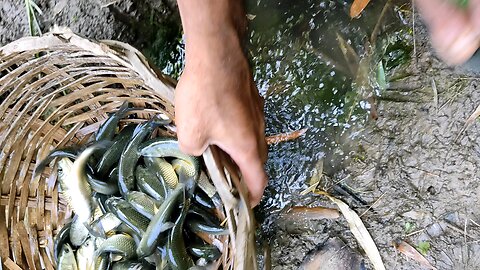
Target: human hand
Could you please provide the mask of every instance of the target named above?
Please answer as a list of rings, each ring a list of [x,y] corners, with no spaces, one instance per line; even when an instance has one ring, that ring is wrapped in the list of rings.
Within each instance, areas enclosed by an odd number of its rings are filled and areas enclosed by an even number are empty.
[[[455,0],[418,0],[415,1],[430,32],[432,43],[440,57],[449,64],[456,65],[466,62],[475,52],[479,48],[480,42],[480,0],[470,0],[469,5],[465,8],[456,7]]]
[[[260,201],[267,182],[267,177],[263,166],[267,156],[267,151],[264,133],[264,125],[263,104],[254,83],[248,62],[241,46],[241,39],[244,29],[244,13],[239,5],[240,1],[221,0],[209,1],[196,1],[182,0],[178,1],[185,33],[186,45],[186,66],[176,88],[175,99],[175,116],[180,147],[184,152],[195,155],[201,155],[208,145],[217,145],[227,153],[238,165],[250,194],[250,200],[253,206],[257,205]]]

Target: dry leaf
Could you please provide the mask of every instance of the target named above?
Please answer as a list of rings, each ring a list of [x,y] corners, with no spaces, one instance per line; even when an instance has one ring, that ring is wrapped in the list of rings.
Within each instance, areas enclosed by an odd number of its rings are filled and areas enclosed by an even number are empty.
[[[330,200],[336,204],[347,221],[350,229],[352,233],[361,246],[364,250],[371,262],[375,270],[386,270],[382,260],[376,245],[368,231],[360,218],[357,213],[350,209],[349,206],[342,201],[331,196],[325,192],[316,192],[319,194],[327,196]]]
[[[417,250],[407,243],[403,241],[396,241],[393,243],[395,248],[409,258],[414,260],[419,263],[426,268],[436,270],[436,268],[430,264],[426,258],[421,254]]]
[[[296,139],[305,133],[308,129],[309,128],[305,128],[296,131],[278,134],[276,135],[267,136],[265,139],[268,145],[275,144],[280,142],[284,142],[294,140]]]
[[[370,1],[371,0],[354,0],[354,1],[351,6],[350,11],[350,17],[353,18],[354,18],[360,15],[361,12],[363,11]]]
[[[289,218],[298,220],[299,219],[317,220],[320,219],[335,219],[340,217],[340,213],[337,209],[321,207],[311,207],[299,206],[295,206],[291,208],[286,213],[282,215],[285,218]]]

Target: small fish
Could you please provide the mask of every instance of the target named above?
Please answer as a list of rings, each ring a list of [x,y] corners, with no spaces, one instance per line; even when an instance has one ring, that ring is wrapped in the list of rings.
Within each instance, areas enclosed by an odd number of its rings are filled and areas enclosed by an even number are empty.
[[[106,270],[110,269],[111,263],[109,259],[109,256],[104,254],[104,255],[96,257],[94,269],[97,270]]]
[[[72,221],[69,232],[69,236],[71,244],[75,247],[79,247],[80,246],[86,241],[89,236],[89,231],[84,224],[78,216],[79,215],[75,215]]]
[[[159,179],[163,179],[164,182],[167,183],[170,188],[175,188],[179,181],[179,180],[172,165],[164,159],[163,158],[155,157],[144,157],[144,160],[148,168],[156,172],[156,174]]]
[[[113,264],[112,270],[137,270],[150,269],[154,269],[156,268],[152,265],[144,262],[132,261],[128,261],[122,262],[124,261],[120,262],[117,262]]]
[[[128,191],[126,198],[130,205],[141,214],[150,219],[154,216],[158,209],[158,205],[162,204],[161,203],[157,203],[153,198],[142,192],[136,191],[130,191],[129,193]]]
[[[215,209],[215,205],[213,201],[202,189],[198,189],[195,193],[193,200],[200,205],[209,209]]]
[[[174,226],[170,232],[168,237],[167,250],[168,258],[170,266],[174,269],[188,269],[194,265],[193,261],[187,252],[184,241],[183,234],[183,225],[188,211],[189,205],[189,200],[186,200],[183,206],[182,211],[180,215],[176,221]]]
[[[188,251],[193,255],[199,258],[203,258],[207,260],[208,261],[213,261],[217,259],[221,256],[221,253],[216,246],[212,245],[193,245],[188,248]]]
[[[122,154],[120,156],[119,166],[118,183],[120,192],[124,197],[128,191],[132,190],[135,186],[135,178],[134,171],[137,163],[140,157],[138,150],[139,145],[161,122],[151,120],[137,126],[134,131],[130,141],[128,143],[123,150]]]
[[[214,225],[204,221],[201,221],[197,219],[192,219],[187,223],[187,227],[194,233],[203,232],[213,235],[225,235],[229,233],[228,230],[220,226]]]
[[[73,222],[69,221],[71,222],[66,223],[54,238],[54,257],[55,261],[58,261],[59,255],[65,243],[67,243],[67,241],[69,237],[71,224]]]
[[[100,126],[95,135],[95,141],[110,140],[112,140],[119,122],[126,114],[130,109],[129,108],[128,102],[124,102],[120,107],[118,111],[113,114]]]
[[[135,129],[135,125],[129,125],[122,129],[122,130],[115,138],[112,145],[109,149],[104,152],[97,165],[97,171],[99,176],[105,176],[115,164],[119,161],[119,157],[123,151],[124,148],[131,138]]]
[[[188,216],[194,215],[198,218],[205,221],[206,222],[211,225],[218,226],[220,226],[220,221],[217,220],[212,212],[200,206],[195,204],[191,204],[190,208],[188,211]]]
[[[117,228],[123,222],[112,213],[108,212],[103,215],[90,224],[91,234],[97,237],[101,237],[105,238],[105,236]]]
[[[149,195],[158,201],[163,201],[169,191],[166,185],[162,179],[158,178],[152,170],[139,165],[137,167],[135,172],[138,189],[143,192]]]
[[[60,149],[56,149],[49,153],[36,167],[33,175],[37,175],[43,171],[47,165],[56,158],[67,158],[76,159],[79,149],[77,148],[64,148]]]
[[[118,193],[118,185],[116,181],[104,181],[97,179],[93,176],[91,174],[87,174],[87,180],[92,190],[98,193],[108,195],[112,195]]]
[[[77,263],[76,261],[74,252],[71,247],[67,242],[63,247],[60,253],[57,264],[57,269],[60,270],[78,270]]]
[[[148,141],[140,145],[139,148],[140,153],[142,156],[155,157],[174,157],[185,161],[188,164],[185,166],[191,166],[196,180],[200,173],[200,163],[198,158],[193,156],[188,155],[182,152],[179,147],[177,139],[171,138],[165,138],[159,137]]]
[[[184,197],[184,184],[179,183],[173,192],[172,191],[165,201],[161,206],[158,211],[152,219],[137,248],[137,253],[138,257],[142,258],[150,255],[154,252],[158,242],[160,234],[165,231],[171,228],[173,224],[168,221],[177,205],[177,201]]]
[[[145,217],[139,213],[127,202],[122,199],[116,197],[112,197],[107,199],[106,203],[107,209],[134,231],[139,235],[143,235],[149,226],[150,220]]]
[[[97,256],[101,256],[102,254],[111,253],[119,255],[125,260],[129,260],[135,256],[135,249],[136,245],[134,240],[131,236],[123,234],[117,234],[110,237],[101,244],[96,251]]]
[[[76,252],[76,257],[77,265],[79,270],[93,270],[94,268],[95,263],[94,259],[95,249],[95,243],[94,238],[90,238],[84,242]]]
[[[62,191],[66,196],[69,204],[77,215],[81,222],[85,222],[89,220],[92,214],[92,191],[87,179],[86,166],[88,158],[98,149],[98,146],[91,146],[82,152],[73,163],[67,158],[62,158],[59,162],[59,166],[64,174],[61,175]],[[62,190],[64,186],[66,189]]]

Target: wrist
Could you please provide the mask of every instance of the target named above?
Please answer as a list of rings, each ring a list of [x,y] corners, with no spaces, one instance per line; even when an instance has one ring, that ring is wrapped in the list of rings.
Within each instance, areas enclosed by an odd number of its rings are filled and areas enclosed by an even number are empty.
[[[229,58],[245,57],[242,46],[244,34],[246,29],[246,19],[244,10],[242,5],[242,1],[234,0],[178,0],[179,7],[185,36],[186,52],[186,63],[188,67],[192,62],[218,60]]]

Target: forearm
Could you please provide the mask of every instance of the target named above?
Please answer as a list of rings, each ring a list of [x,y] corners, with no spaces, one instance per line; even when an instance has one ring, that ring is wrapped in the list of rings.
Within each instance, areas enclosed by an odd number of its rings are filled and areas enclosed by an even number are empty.
[[[242,1],[238,0],[178,0],[178,4],[182,21],[185,37],[187,62],[200,57],[214,57],[224,53],[228,53],[237,52],[242,53],[242,41],[246,28],[246,19]]]

